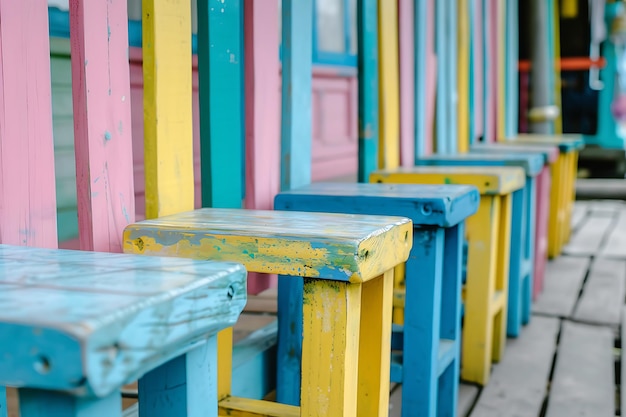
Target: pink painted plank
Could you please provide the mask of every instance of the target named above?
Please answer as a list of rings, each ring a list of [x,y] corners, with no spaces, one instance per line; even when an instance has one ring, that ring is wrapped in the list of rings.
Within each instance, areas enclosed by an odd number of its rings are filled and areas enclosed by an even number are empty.
[[[49,32],[46,0],[17,1],[13,0],[0,0],[0,243],[51,248],[57,247],[56,200],[52,122]]]
[[[272,209],[274,196],[278,193],[280,185],[280,81],[278,47],[278,20],[279,16],[278,1],[262,3],[256,2],[245,2],[244,7],[245,36],[246,130],[246,188],[245,207],[251,209]],[[263,274],[249,274],[248,283],[248,292],[254,294],[258,293],[268,288],[275,277]]]
[[[483,15],[482,0],[472,0],[474,4],[473,36],[472,41],[474,57],[474,75],[473,79],[474,91],[473,121],[474,125],[474,140],[477,141],[484,133],[484,108],[485,104],[483,95],[484,91],[483,78],[483,61],[484,57],[483,42]]]
[[[435,48],[435,0],[429,0],[428,5],[427,32],[428,36],[427,41],[427,59],[426,78],[427,82],[426,89],[426,118],[427,124],[425,127],[425,138],[427,138],[424,148],[424,154],[428,155],[432,154],[435,140],[434,136],[435,112],[435,106],[437,71],[437,58]]]
[[[496,128],[497,118],[497,93],[498,89],[497,74],[498,57],[497,22],[497,10],[499,0],[489,0],[488,9],[486,15],[486,22],[484,22],[485,37],[487,60],[488,63],[486,69],[488,76],[488,94],[485,101],[485,112],[486,112],[484,132],[486,142],[495,142],[497,132]]]
[[[414,74],[415,68],[414,13],[414,0],[398,0],[399,38],[400,92],[400,160],[401,166],[410,167],[414,165],[415,151],[415,78]]]
[[[549,207],[551,180],[550,168],[545,165],[537,179],[536,193],[537,197],[536,221],[535,230],[536,235],[535,248],[535,256],[533,282],[533,299],[536,299],[543,289],[544,285],[545,272],[548,256],[548,239]]]
[[[70,16],[75,144],[77,171],[77,193],[80,245],[83,250],[122,252],[122,233],[125,226],[134,221],[135,213],[133,179],[132,138],[128,49],[127,0],[94,1],[90,0],[70,0]]]

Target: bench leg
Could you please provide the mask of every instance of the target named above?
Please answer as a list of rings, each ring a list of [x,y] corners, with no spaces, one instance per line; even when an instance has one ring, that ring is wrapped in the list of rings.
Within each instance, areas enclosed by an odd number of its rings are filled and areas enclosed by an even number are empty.
[[[0,417],[7,417],[8,414],[7,407],[6,388],[4,387],[0,387]]]
[[[527,222],[526,201],[526,189],[521,189],[513,192],[513,202],[512,207],[514,220],[511,226],[510,261],[509,266],[508,301],[507,328],[507,335],[511,337],[515,337],[519,336],[522,321],[523,289],[523,283],[522,268],[524,256],[525,242],[525,226]]]
[[[301,387],[301,415],[306,416],[340,415],[346,417],[357,417],[358,361],[362,285],[344,282],[310,279],[304,278],[303,312],[302,377]]]
[[[560,255],[561,249],[561,235],[563,216],[564,218],[563,209],[563,180],[562,176],[563,170],[563,161],[564,157],[561,153],[551,168],[552,178],[552,186],[550,196],[550,212],[548,226],[548,255],[551,260]]]
[[[512,195],[500,196],[500,208],[498,233],[497,256],[497,268],[495,284],[495,288],[490,291],[490,300],[501,300],[501,303],[492,304],[491,309],[491,314],[494,315],[494,326],[492,356],[493,362],[499,362],[503,356],[506,342],[507,304],[508,284],[509,286],[510,257],[512,206]],[[498,294],[504,295],[498,298]]]
[[[278,276],[278,292],[277,296],[278,302],[278,335],[277,358],[277,379],[276,398],[279,403],[296,406],[300,405],[300,393],[302,346],[303,323],[302,315],[303,279],[296,277]]]
[[[213,336],[204,343],[185,354],[171,360],[143,376],[139,381],[139,417],[171,417],[175,416],[198,417],[217,416],[217,336]]]
[[[406,265],[406,286],[403,354],[402,359],[402,417],[435,417],[437,406],[438,376],[438,364],[440,339],[444,244],[444,229],[429,229],[414,228],[414,244]]]
[[[50,391],[35,389],[19,389],[20,417],[122,417],[122,407],[121,394],[119,390],[115,391],[105,398],[79,398],[67,394]]]

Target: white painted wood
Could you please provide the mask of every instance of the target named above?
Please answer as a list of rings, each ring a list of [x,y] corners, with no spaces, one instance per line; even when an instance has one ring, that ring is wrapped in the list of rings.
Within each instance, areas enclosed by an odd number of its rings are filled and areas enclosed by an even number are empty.
[[[599,252],[601,243],[603,238],[607,232],[613,220],[613,216],[597,216],[593,215],[588,217],[579,230],[573,236],[569,244],[564,247],[563,252],[568,255],[579,256],[590,256]]]
[[[544,285],[544,290],[539,296],[533,306],[533,312],[564,317],[569,317],[572,313],[580,291],[581,286],[589,265],[589,258],[585,257],[576,257],[562,256],[548,263]]]
[[[584,288],[582,296],[579,302],[574,315],[575,319],[586,322],[592,323],[612,325],[617,326],[620,322],[621,310],[625,300],[626,280],[626,261],[596,258],[593,262],[590,268],[590,273]]]

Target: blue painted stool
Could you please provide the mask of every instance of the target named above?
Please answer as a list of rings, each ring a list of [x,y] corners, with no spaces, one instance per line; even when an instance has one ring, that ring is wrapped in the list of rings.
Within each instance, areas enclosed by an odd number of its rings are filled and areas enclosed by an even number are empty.
[[[406,264],[405,293],[394,291],[395,298],[405,310],[403,326],[394,326],[394,339],[401,339],[398,348],[404,353],[392,356],[391,381],[403,383],[402,416],[456,416],[459,369],[462,241],[464,234],[464,220],[477,211],[480,197],[477,188],[470,186],[409,185],[338,183],[319,183],[278,194],[275,199],[275,210],[283,210],[401,216],[411,218],[413,222],[414,244]],[[277,400],[282,403],[298,405],[300,388],[292,382],[299,380],[300,364],[289,360],[291,350],[299,350],[302,343],[301,335],[289,328],[288,323],[301,316],[302,282],[280,276],[278,286],[279,335],[277,377]]]
[[[21,417],[61,416],[66,417],[122,417],[121,386],[139,379],[139,417],[218,416],[216,333],[235,324],[246,303],[246,271],[241,264],[199,261],[77,251],[40,249],[0,245],[0,385],[18,387]]]
[[[527,324],[530,320],[531,313],[534,264],[535,226],[536,206],[536,178],[543,169],[545,159],[543,155],[535,153],[521,153],[513,152],[509,154],[481,152],[475,151],[471,153],[448,155],[436,155],[425,157],[416,161],[416,165],[439,166],[515,166],[524,168],[526,175],[526,183],[524,188],[514,192],[513,197],[511,232],[511,245],[509,275],[507,321],[507,336],[512,337],[518,337],[523,324]]]

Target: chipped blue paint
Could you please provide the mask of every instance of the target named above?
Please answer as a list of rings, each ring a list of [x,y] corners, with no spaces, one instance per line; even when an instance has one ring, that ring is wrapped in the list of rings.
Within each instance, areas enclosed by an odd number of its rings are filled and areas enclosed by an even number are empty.
[[[110,132],[109,131],[105,131],[104,136],[105,140],[107,141],[111,140],[112,137]]]

